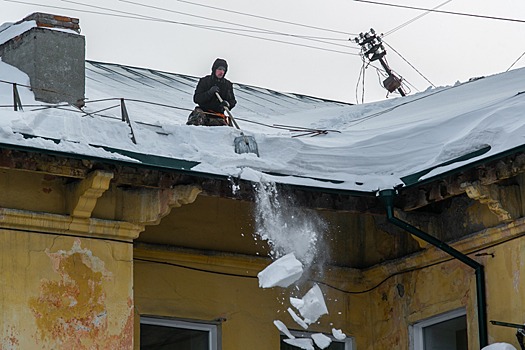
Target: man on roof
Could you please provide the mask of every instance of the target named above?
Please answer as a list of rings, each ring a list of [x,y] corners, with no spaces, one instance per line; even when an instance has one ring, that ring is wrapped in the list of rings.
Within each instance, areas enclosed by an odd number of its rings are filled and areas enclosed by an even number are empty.
[[[191,113],[186,124],[191,125],[222,126],[230,125],[228,119],[224,114],[224,107],[231,109],[235,107],[236,101],[233,90],[233,86],[231,82],[225,78],[228,67],[226,60],[217,57],[212,66],[212,73],[200,79],[197,85],[193,98],[195,103],[198,105]],[[224,102],[221,103],[216,95],[218,93]]]

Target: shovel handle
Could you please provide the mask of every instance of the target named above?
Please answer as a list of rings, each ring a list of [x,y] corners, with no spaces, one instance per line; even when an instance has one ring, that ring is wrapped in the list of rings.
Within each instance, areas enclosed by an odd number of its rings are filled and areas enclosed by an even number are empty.
[[[231,112],[228,107],[224,106],[224,108],[228,113],[228,114],[236,128],[240,130],[240,128],[234,118]],[[218,99],[221,104],[223,101],[222,97],[220,96],[218,92],[215,93],[215,94]]]

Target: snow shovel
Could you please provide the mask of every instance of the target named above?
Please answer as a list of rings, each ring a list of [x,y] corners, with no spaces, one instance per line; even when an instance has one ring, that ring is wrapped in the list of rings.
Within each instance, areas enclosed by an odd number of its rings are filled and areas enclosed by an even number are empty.
[[[227,112],[229,117],[234,125],[240,132],[241,136],[236,137],[234,140],[235,152],[239,154],[248,153],[254,153],[259,157],[258,147],[254,137],[252,136],[246,136],[242,130],[241,130],[228,107],[224,106],[224,110]],[[223,100],[219,94],[220,93],[216,93],[216,96],[222,104]]]

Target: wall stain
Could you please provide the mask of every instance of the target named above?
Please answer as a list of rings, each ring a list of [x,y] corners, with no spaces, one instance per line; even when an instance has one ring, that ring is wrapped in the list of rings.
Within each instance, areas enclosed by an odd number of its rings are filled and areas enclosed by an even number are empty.
[[[39,297],[30,298],[29,305],[36,320],[37,330],[37,341],[42,343],[42,348],[59,349],[76,349],[80,350],[89,349],[132,349],[133,341],[133,302],[129,296],[127,305],[130,310],[127,317],[122,319],[123,323],[122,328],[115,335],[116,325],[112,328],[110,333],[106,303],[106,294],[103,287],[103,281],[112,279],[112,274],[105,269],[103,261],[92,254],[90,250],[81,247],[80,239],[76,239],[70,251],[59,250],[56,254],[46,251],[54,271],[59,275],[60,279],[52,281],[45,279],[41,280]]]
[[[15,328],[16,327],[8,327],[6,333],[7,333],[3,338],[1,341],[0,346],[0,350],[15,350],[19,348],[19,341],[18,339],[19,335]]]

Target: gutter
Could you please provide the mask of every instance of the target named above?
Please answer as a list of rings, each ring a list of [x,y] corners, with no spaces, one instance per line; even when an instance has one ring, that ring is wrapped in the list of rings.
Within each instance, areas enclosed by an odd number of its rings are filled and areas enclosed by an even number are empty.
[[[394,189],[385,190],[379,191],[379,196],[385,205],[387,213],[387,218],[389,222],[395,225],[436,247],[462,262],[475,270],[476,282],[477,311],[479,344],[481,349],[488,345],[487,315],[486,314],[486,302],[485,279],[484,266],[471,258],[455,249],[444,242],[395,217],[394,214],[393,204],[396,193]]]

